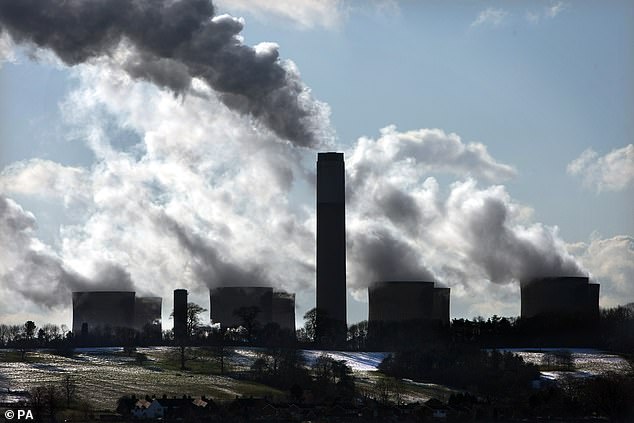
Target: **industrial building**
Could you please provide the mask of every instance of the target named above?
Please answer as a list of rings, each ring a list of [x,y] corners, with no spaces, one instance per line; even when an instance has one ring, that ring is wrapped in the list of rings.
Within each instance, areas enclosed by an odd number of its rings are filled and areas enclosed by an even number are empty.
[[[162,297],[135,297],[135,317],[134,328],[147,338],[160,340],[162,333],[162,321],[161,317],[162,309]]]
[[[343,153],[328,152],[318,154],[316,187],[317,191],[316,202],[317,216],[316,221],[316,281],[317,337],[320,341],[338,344],[345,343],[347,332],[346,295],[345,194],[345,169]]]
[[[368,343],[371,347],[381,349],[396,348],[405,345],[411,345],[413,341],[423,341],[436,339],[444,335],[449,324],[450,288],[436,287],[434,282],[422,281],[380,281],[373,284],[368,288],[369,306],[368,329]]]
[[[72,328],[73,332],[79,335],[83,335],[99,333],[104,336],[108,336],[120,328],[133,329],[143,334],[145,339],[160,339],[162,331],[161,318],[162,299],[158,297],[137,297],[134,291],[90,291],[86,292],[72,292],[73,308],[73,319]]]
[[[542,315],[579,316],[598,318],[599,314],[599,284],[589,283],[589,277],[546,277],[520,283],[521,295],[521,318],[530,318]]]
[[[381,281],[373,284],[368,288],[369,306],[369,322],[402,322],[418,320],[436,321],[449,325],[450,288],[435,287],[434,282],[418,281]]]
[[[274,291],[272,299],[272,322],[279,325],[280,329],[289,331],[294,335],[296,330],[295,319],[295,293],[278,292]]]
[[[295,333],[295,295],[290,293],[274,291],[272,287],[240,287],[219,287],[210,289],[210,314],[212,323],[220,323],[222,327],[237,327],[243,325],[245,314],[255,312],[254,322],[262,328],[270,323],[277,323],[281,329],[286,329]]]
[[[94,291],[90,292],[72,292],[73,310],[73,322],[72,327],[73,333],[84,335],[98,331],[102,333],[111,331],[117,328],[134,328],[135,318],[135,292],[125,291]]]
[[[174,304],[173,313],[174,325],[173,327],[174,339],[178,341],[182,341],[188,338],[189,334],[187,332],[187,314],[188,291],[185,289],[176,289],[174,292]]]

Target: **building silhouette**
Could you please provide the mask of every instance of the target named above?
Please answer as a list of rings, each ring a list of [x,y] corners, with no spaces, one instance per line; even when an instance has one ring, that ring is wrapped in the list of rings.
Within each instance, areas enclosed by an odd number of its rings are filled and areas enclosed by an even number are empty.
[[[370,344],[377,348],[388,348],[405,345],[412,345],[416,342],[435,339],[442,334],[449,324],[450,288],[436,287],[434,282],[424,281],[380,281],[372,284],[368,289],[369,308],[368,321],[368,336]]]
[[[316,258],[316,305],[317,315],[316,328],[318,341],[339,344],[345,343],[347,333],[346,304],[345,198],[345,178],[344,157],[343,153],[328,152],[318,154],[317,167],[317,194],[316,199],[317,217],[316,240],[317,245]]]
[[[411,320],[434,320],[446,325],[449,321],[450,288],[435,287],[435,283],[426,281],[381,281],[373,283],[368,289],[369,309],[369,323],[376,322],[403,322]]]
[[[521,318],[530,318],[550,315],[567,316],[574,316],[590,318],[599,318],[599,284],[589,283],[589,277],[546,277],[527,281],[522,281],[520,285],[521,293]]]
[[[162,297],[135,297],[135,317],[134,328],[140,333],[144,339],[153,340],[161,340],[162,334],[162,320],[161,316],[162,310]]]
[[[210,289],[210,315],[212,323],[219,323],[224,328],[237,327],[245,324],[245,318],[253,318],[253,321],[260,329],[273,322],[281,329],[290,331],[295,336],[295,294],[278,291],[274,291],[272,287],[257,287],[233,286],[231,287],[218,287]]]
[[[279,291],[274,291],[272,299],[272,322],[277,324],[283,330],[288,330],[294,335],[296,330],[295,317],[295,294]]]
[[[116,335],[120,337],[122,329],[137,332],[142,340],[160,341],[162,334],[161,313],[162,301],[161,297],[136,297],[136,293],[131,291],[86,291],[84,292],[72,292],[73,312],[72,330],[78,337],[90,335],[97,341],[100,337],[105,339]]]
[[[135,292],[127,291],[92,291],[88,292],[72,292],[73,312],[73,320],[72,327],[73,333],[78,334],[85,335],[98,332],[104,334],[119,328],[124,328],[133,329],[135,322]]]
[[[273,289],[270,287],[217,287],[210,289],[210,315],[212,324],[220,323],[223,328],[233,327],[237,327],[243,324],[243,317],[240,316],[248,309],[251,309],[254,314],[254,320],[258,325],[263,326],[271,321],[272,317],[272,301]]]
[[[174,292],[174,307],[173,311],[174,327],[173,325],[174,339],[177,341],[182,341],[187,339],[191,335],[187,333],[187,313],[188,291],[185,289],[176,289]]]

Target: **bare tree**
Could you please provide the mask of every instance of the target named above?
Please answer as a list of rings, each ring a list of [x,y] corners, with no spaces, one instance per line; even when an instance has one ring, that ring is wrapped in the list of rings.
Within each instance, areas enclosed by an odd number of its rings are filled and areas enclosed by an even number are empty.
[[[70,374],[66,374],[62,380],[62,388],[66,401],[66,407],[70,407],[71,402],[74,401],[76,393],[77,385],[74,377]]]
[[[242,326],[246,329],[248,341],[251,342],[253,338],[254,333],[257,327],[257,317],[260,312],[260,308],[255,306],[250,306],[248,307],[241,307],[234,311],[234,315],[238,316],[242,322]]]

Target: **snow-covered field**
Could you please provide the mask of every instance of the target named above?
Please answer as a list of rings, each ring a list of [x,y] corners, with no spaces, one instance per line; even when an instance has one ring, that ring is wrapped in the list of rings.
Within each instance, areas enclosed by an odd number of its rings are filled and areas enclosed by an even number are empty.
[[[634,371],[628,361],[617,355],[604,352],[596,349],[580,348],[546,348],[542,349],[526,348],[516,348],[512,349],[504,349],[501,351],[509,351],[519,355],[527,362],[539,365],[542,363],[544,355],[550,352],[565,351],[570,351],[574,366],[574,372],[548,371],[541,372],[544,377],[548,379],[556,379],[565,374],[580,377],[595,376],[612,372],[617,373],[624,374]]]
[[[7,362],[0,360],[0,390],[7,394],[5,400],[11,395],[8,390],[27,390],[39,385],[50,383],[60,383],[62,376],[68,373],[73,374],[78,382],[80,395],[99,406],[110,409],[119,396],[127,393],[181,395],[185,393],[196,396],[202,394],[217,398],[230,398],[242,394],[262,395],[271,393],[269,388],[221,376],[183,372],[161,368],[159,360],[167,354],[173,353],[173,349],[168,347],[138,348],[139,353],[146,354],[150,362],[141,367],[134,364],[134,358],[121,355],[121,348],[89,348],[77,349],[75,355],[71,358],[57,356],[48,351],[31,352],[29,362]],[[352,369],[362,386],[371,386],[379,375],[374,373],[388,352],[358,352],[302,350],[302,354],[308,366],[312,365],[322,353],[334,359],[345,361]],[[609,372],[625,373],[632,372],[632,368],[626,360],[618,356],[595,350],[571,350],[575,366],[574,376],[600,375]],[[227,359],[227,365],[236,370],[247,369],[266,350],[259,348],[235,348]],[[543,354],[549,350],[515,349],[511,351],[517,353],[530,363],[541,364]],[[404,381],[413,388],[436,389],[432,384],[421,384],[410,381]],[[544,378],[558,379],[564,372],[541,372]],[[419,391],[411,393],[412,398],[423,395]]]
[[[341,360],[345,361],[347,365],[351,367],[353,371],[377,371],[379,365],[382,361],[389,353],[385,352],[356,352],[334,351],[303,350],[302,353],[308,365],[311,366],[322,353],[336,360]]]

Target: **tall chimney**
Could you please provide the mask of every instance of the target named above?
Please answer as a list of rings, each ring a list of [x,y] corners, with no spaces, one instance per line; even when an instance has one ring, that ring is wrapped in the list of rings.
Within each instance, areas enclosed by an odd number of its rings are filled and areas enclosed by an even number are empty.
[[[328,152],[318,154],[317,167],[317,228],[316,235],[317,247],[316,304],[317,312],[316,333],[318,341],[337,344],[345,343],[347,330],[346,319],[346,270],[345,237],[345,180],[344,157],[343,153]]]
[[[183,341],[187,339],[189,334],[187,332],[187,303],[188,291],[184,289],[176,289],[174,292],[174,309],[173,313],[174,323],[174,339],[177,341]]]

